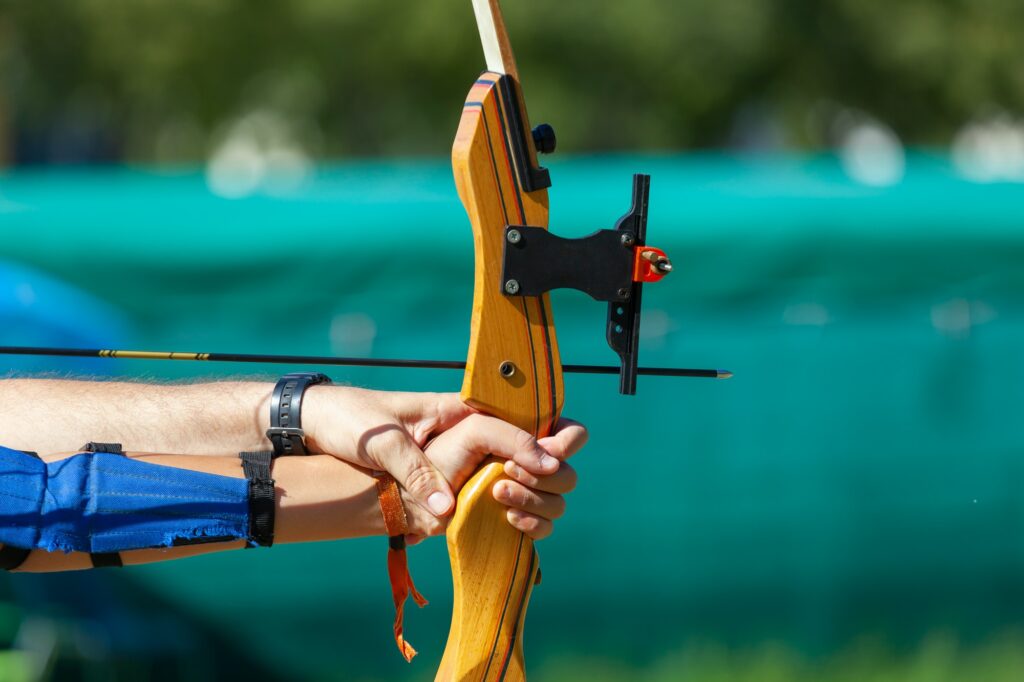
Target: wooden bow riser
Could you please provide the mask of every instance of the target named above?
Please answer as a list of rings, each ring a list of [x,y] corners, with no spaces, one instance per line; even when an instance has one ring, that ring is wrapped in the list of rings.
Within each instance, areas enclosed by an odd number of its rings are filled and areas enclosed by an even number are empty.
[[[540,436],[546,435],[561,411],[562,373],[549,297],[506,296],[501,286],[505,226],[513,224],[548,226],[548,201],[546,188],[528,193],[521,189],[504,112],[519,103],[505,101],[497,83],[498,75],[485,72],[475,83],[465,105],[453,149],[453,166],[457,190],[471,220],[475,251],[475,280],[470,341],[462,398],[472,406]],[[511,375],[501,371],[503,363],[512,362]]]
[[[475,248],[475,289],[470,343],[462,399],[472,406],[541,437],[547,435],[558,418],[563,402],[562,373],[548,296],[528,297],[506,296],[501,287],[501,267],[506,225],[548,226],[547,190],[525,191],[521,184],[508,123],[510,112],[527,124],[517,87],[499,87],[500,74],[485,72],[474,84],[465,103],[453,150],[454,179],[472,226]],[[539,569],[532,541],[508,524],[505,507],[494,500],[490,489],[503,476],[501,462],[490,461],[463,487],[447,536],[454,586],[454,604],[451,631],[436,680],[524,680],[522,628],[529,597]],[[531,140],[526,163],[536,163]]]

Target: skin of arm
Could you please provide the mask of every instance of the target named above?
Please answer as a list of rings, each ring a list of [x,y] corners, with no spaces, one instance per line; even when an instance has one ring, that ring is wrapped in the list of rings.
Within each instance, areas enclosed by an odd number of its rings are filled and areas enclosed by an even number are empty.
[[[276,483],[275,544],[383,534],[383,524],[371,475],[338,459],[327,456],[280,458],[275,461],[271,470]],[[130,457],[151,463],[244,479],[239,458],[228,456],[196,455],[175,455],[128,453]],[[187,557],[217,551],[244,548],[245,542],[240,541],[180,547],[121,551],[122,562],[125,566]],[[90,557],[84,553],[47,552],[35,550],[19,570],[30,572],[42,572],[87,569],[92,567]],[[48,462],[63,459],[70,454],[42,456]]]
[[[0,382],[0,442],[7,447],[44,453],[70,452],[90,441],[120,443],[129,451],[174,453],[185,455],[220,455],[225,453],[269,448],[264,432],[269,425],[269,405],[274,383],[230,381],[183,385],[53,379],[7,379]]]
[[[540,538],[550,533],[551,522],[565,510],[562,496],[575,486],[575,471],[563,461],[580,449],[586,441],[586,430],[580,425],[565,419],[553,435],[538,441],[519,429],[493,418],[473,415],[437,437],[428,448],[432,462],[457,491],[484,458],[491,454],[507,458],[506,469],[512,479],[495,485],[495,498],[509,507],[509,521],[533,537]],[[276,458],[272,471],[277,488],[275,543],[305,542],[384,534],[385,530],[377,499],[375,482],[370,472],[334,457],[314,455]],[[242,478],[240,463],[236,456],[147,454],[133,453],[128,456],[156,464]],[[244,547],[243,540],[227,543],[121,552],[124,565],[155,562]],[[34,551],[19,570],[29,572],[44,572],[87,569],[93,566],[87,554]],[[415,503],[407,491],[402,491],[410,527],[408,539],[412,542],[445,532],[447,517],[438,518]],[[44,456],[45,461],[57,461],[74,453]]]
[[[120,443],[126,451],[172,453],[183,455],[218,455],[239,451],[268,449],[269,406],[275,382],[223,381],[182,385],[55,379],[0,379],[0,445],[42,453],[69,452],[90,441]],[[390,473],[417,503],[440,517],[451,512],[455,497],[446,479],[422,452],[427,442],[475,412],[452,394],[383,392],[338,385],[318,385],[305,391],[301,419],[310,451],[332,455],[356,465]]]

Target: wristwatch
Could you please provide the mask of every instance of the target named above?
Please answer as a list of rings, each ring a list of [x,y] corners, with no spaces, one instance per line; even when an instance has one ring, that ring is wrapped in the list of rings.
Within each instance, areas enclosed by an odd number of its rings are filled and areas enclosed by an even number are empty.
[[[270,427],[265,434],[273,445],[274,456],[299,455],[309,454],[304,443],[305,434],[301,426],[301,408],[303,393],[311,386],[331,383],[331,378],[321,373],[307,372],[285,374],[277,383],[272,394],[270,409]]]

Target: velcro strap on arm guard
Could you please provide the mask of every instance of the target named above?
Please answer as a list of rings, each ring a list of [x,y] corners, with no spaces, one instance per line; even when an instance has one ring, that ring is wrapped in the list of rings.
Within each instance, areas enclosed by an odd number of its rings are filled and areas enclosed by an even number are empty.
[[[271,475],[271,466],[274,456],[274,451],[239,452],[245,475],[249,485],[249,501],[250,519],[248,548],[259,547],[269,547],[273,545],[275,520],[276,502],[275,482]]]
[[[94,568],[119,568],[124,566],[119,552],[104,552],[102,553],[90,553],[90,560]],[[81,452],[92,453],[102,452],[123,455],[123,450],[122,445],[118,443],[103,443],[90,441],[81,448]]]
[[[85,452],[47,464],[22,452],[0,447],[0,543],[23,549],[108,554],[129,550],[249,539],[249,482],[243,479],[154,464],[106,452]]]

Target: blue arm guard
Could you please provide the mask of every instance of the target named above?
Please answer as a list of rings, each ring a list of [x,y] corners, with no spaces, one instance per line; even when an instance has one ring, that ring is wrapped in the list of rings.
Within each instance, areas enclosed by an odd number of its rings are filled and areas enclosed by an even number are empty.
[[[148,463],[107,452],[85,452],[48,464],[26,453],[0,447],[0,543],[25,549],[60,550],[66,552],[113,553],[129,550],[249,538],[249,484],[247,480]]]

